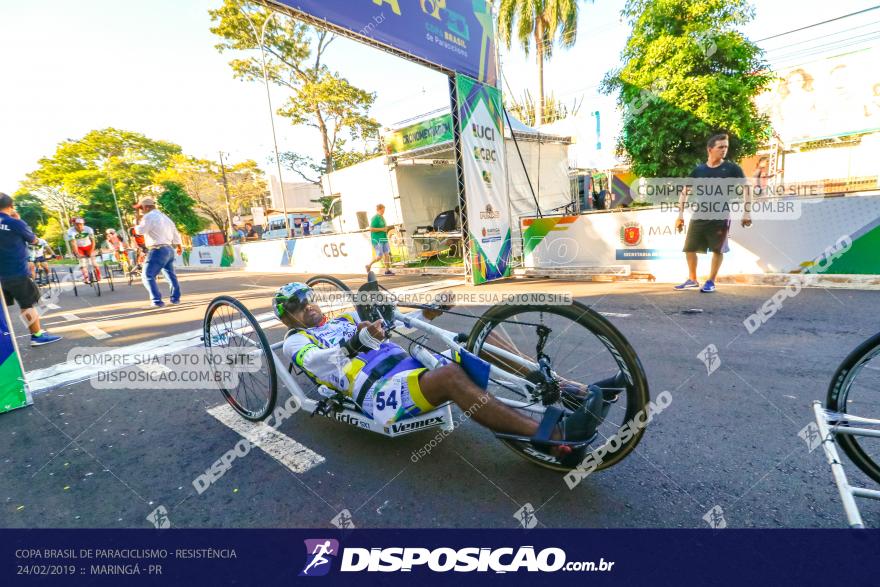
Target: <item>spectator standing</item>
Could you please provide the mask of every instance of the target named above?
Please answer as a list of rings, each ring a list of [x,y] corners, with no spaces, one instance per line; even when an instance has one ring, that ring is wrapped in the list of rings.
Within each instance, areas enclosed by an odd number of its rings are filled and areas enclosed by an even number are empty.
[[[675,286],[675,290],[698,289],[703,293],[711,293],[716,290],[715,280],[723,260],[723,254],[729,251],[728,244],[728,235],[730,227],[729,211],[727,219],[714,217],[707,219],[692,218],[688,226],[684,249],[688,268],[688,279],[680,285]],[[725,160],[729,146],[728,134],[715,134],[707,140],[707,162],[697,166],[690,176],[694,179],[717,179],[736,178],[744,180],[745,174],[737,164]],[[701,288],[696,275],[698,253],[705,253],[712,251],[712,263],[709,277]],[[679,213],[676,223],[676,232],[682,232],[684,225],[683,212],[688,195],[686,190],[679,199]],[[751,226],[750,207],[751,199],[746,190],[747,197],[745,210],[742,217],[742,227]]]
[[[182,254],[182,243],[180,235],[171,219],[157,209],[155,201],[152,197],[144,197],[134,207],[144,216],[140,217],[136,229],[137,233],[143,235],[148,252],[143,272],[142,279],[145,287],[150,295],[152,307],[161,307],[165,305],[158,287],[156,278],[161,271],[171,286],[170,297],[170,303],[175,305],[180,303],[181,292],[178,280],[173,267],[175,253]]]
[[[28,260],[28,246],[37,243],[37,238],[26,223],[21,221],[14,209],[14,200],[5,193],[0,193],[0,284],[5,302],[9,307],[14,303],[18,303],[23,321],[26,323],[31,334],[31,346],[40,346],[61,340],[61,336],[49,334],[41,328],[39,313],[33,306],[38,302],[41,296],[39,289],[29,275]]]
[[[244,239],[248,241],[259,240],[260,236],[254,227],[252,223],[246,221],[245,226],[245,234]]]
[[[385,270],[385,275],[395,275],[391,270],[391,263],[390,246],[388,238],[388,232],[392,227],[388,227],[384,218],[385,206],[379,203],[376,207],[376,213],[370,223],[371,241],[375,256],[366,267],[368,274],[373,264],[382,259]]]

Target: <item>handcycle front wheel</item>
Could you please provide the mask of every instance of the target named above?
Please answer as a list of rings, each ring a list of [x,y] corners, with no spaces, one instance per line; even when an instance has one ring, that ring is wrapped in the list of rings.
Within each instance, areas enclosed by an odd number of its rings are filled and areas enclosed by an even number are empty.
[[[113,280],[113,275],[114,267],[109,262],[105,261],[103,263],[104,274],[103,275],[107,280],[110,286],[110,291],[115,291],[115,288]]]
[[[218,386],[224,397],[233,409],[246,419],[253,421],[260,421],[266,418],[274,409],[277,398],[277,375],[273,358],[273,352],[265,334],[254,316],[241,302],[229,296],[219,296],[210,302],[206,311],[203,323],[203,339],[206,350],[210,355],[212,349],[232,350],[238,353],[246,353],[258,361],[259,371],[250,370],[237,373],[237,385],[233,386],[225,383],[226,379],[218,376]]]
[[[586,385],[597,385],[610,402],[604,419],[582,462],[596,463],[596,470],[608,468],[623,460],[638,444],[644,433],[644,420],[635,419],[638,414],[645,415],[649,399],[647,377],[635,351],[618,329],[606,319],[585,305],[575,302],[570,305],[549,306],[535,305],[496,305],[485,312],[474,326],[468,338],[467,349],[477,355],[488,359],[504,371],[530,380],[535,374],[525,373],[522,365],[491,355],[484,346],[489,344],[506,350],[537,364],[541,355],[549,362],[556,383],[570,390],[586,391]],[[560,399],[528,397],[501,381],[490,378],[487,392],[506,403],[518,402],[518,410],[539,424],[548,405],[572,409],[571,395],[566,403]],[[502,442],[523,458],[539,466],[559,471],[569,471],[578,466],[539,448],[530,442],[501,438]]]
[[[880,418],[880,333],[877,333],[853,350],[844,360],[838,368],[831,381],[826,398],[826,408],[833,412],[866,418],[876,419]],[[839,433],[839,430],[847,427],[848,423],[842,422],[836,431],[835,438],[838,444],[857,467],[873,480],[880,483],[880,438]],[[857,428],[863,424],[854,423]]]
[[[89,285],[95,290],[98,297],[102,296],[101,295],[101,290],[100,281],[97,277],[98,273],[96,267],[89,262],[87,273],[89,281]]]

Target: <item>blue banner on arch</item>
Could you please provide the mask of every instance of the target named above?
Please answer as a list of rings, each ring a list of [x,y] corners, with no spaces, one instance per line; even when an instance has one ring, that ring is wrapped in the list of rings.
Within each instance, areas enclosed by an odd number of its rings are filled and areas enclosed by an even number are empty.
[[[304,17],[321,20],[347,31],[355,36],[378,42],[399,52],[431,63],[441,68],[470,76],[488,85],[497,85],[494,26],[490,6],[486,0],[270,0],[275,4],[289,8]]]

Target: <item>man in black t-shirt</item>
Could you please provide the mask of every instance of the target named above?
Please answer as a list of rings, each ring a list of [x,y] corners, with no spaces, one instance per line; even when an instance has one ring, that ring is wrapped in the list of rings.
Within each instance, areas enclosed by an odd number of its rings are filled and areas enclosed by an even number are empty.
[[[715,280],[723,259],[723,254],[729,251],[727,241],[730,224],[729,213],[718,213],[727,202],[717,198],[700,204],[711,205],[708,212],[703,214],[695,213],[688,226],[684,250],[688,267],[688,279],[680,285],[675,286],[675,290],[698,289],[705,294],[715,292]],[[704,180],[738,178],[744,180],[745,176],[741,168],[734,163],[725,160],[729,146],[728,136],[724,134],[716,134],[709,138],[707,144],[708,162],[698,165],[689,177]],[[709,251],[713,253],[710,275],[701,288],[696,276],[697,264],[697,254]],[[684,205],[688,195],[685,191],[679,201],[679,214],[676,223],[676,231],[681,232],[684,228]],[[742,217],[742,227],[752,226],[749,210],[750,197],[746,196],[746,208]],[[699,192],[712,193],[713,185],[707,181],[705,185],[696,186]],[[730,193],[730,186],[718,186],[719,193]]]

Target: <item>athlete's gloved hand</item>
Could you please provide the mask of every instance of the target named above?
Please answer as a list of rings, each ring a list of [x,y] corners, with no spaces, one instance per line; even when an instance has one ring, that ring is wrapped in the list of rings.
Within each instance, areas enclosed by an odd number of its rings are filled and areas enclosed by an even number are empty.
[[[378,321],[361,323],[358,332],[343,346],[347,351],[350,359],[360,353],[379,348],[381,340],[385,338],[385,332],[382,320],[376,320]]]

